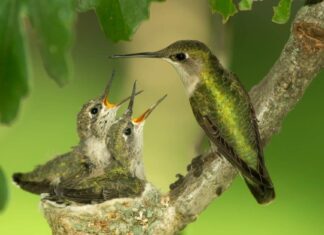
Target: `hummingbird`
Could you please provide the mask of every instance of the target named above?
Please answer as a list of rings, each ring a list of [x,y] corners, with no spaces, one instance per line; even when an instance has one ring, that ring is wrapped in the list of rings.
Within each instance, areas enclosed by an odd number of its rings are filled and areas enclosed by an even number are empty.
[[[122,116],[111,126],[106,139],[108,148],[112,158],[109,165],[105,168],[105,172],[101,175],[97,176],[91,176],[71,181],[72,180],[63,181],[59,184],[54,196],[47,198],[56,201],[72,201],[82,203],[102,202],[110,199],[124,197],[134,197],[138,196],[143,192],[146,182],[144,173],[142,156],[143,142],[143,132],[144,122],[153,111],[162,101],[167,96],[164,96],[137,118],[132,118],[136,85],[135,81],[132,93],[128,108]]]
[[[114,55],[110,58],[157,58],[165,60],[173,66],[179,74],[189,99],[193,113],[197,121],[208,137],[211,143],[212,150],[216,150],[222,154],[240,173],[243,177],[249,189],[259,204],[265,204],[271,202],[275,197],[275,191],[270,177],[265,165],[263,150],[257,121],[253,105],[247,92],[235,74],[225,69],[221,64],[218,59],[204,43],[194,40],[181,40],[175,42],[163,49],[153,52],[147,52],[119,55]]]
[[[168,96],[165,95],[159,99],[144,112],[136,118],[128,119],[131,114],[127,113],[120,121],[119,119],[118,125],[114,125],[110,128],[113,129],[108,134],[108,148],[113,156],[115,155],[124,156],[123,159],[129,158],[124,162],[128,164],[128,168],[132,175],[142,180],[146,180],[144,168],[143,157],[143,135],[145,122],[158,105]],[[124,128],[124,133],[127,139],[120,139],[121,135],[114,135],[114,132],[118,133],[118,131],[115,131],[114,128],[123,128],[123,124],[127,126],[127,128]],[[114,144],[118,141],[122,141],[122,145]],[[119,139],[115,137],[118,136]]]
[[[84,177],[90,174],[100,174],[101,169],[107,166],[110,160],[110,154],[107,148],[105,139],[112,123],[115,121],[117,112],[121,104],[125,103],[130,97],[127,98],[116,104],[111,103],[108,98],[114,77],[114,72],[113,72],[103,94],[97,98],[89,100],[86,104],[84,104],[77,116],[77,130],[80,141],[78,145],[72,148],[72,151],[58,156],[42,165],[36,167],[33,171],[26,173],[13,173],[13,181],[17,184],[24,190],[36,194],[47,193],[53,190],[53,185],[57,184],[63,179]],[[141,91],[136,94],[137,96]]]

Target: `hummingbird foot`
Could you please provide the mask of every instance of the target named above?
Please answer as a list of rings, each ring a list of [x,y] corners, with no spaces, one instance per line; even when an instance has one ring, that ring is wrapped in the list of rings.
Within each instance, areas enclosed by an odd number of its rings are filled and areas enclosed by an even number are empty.
[[[202,159],[202,155],[198,155],[197,157],[193,158],[191,162],[187,167],[187,171],[191,171],[192,169],[194,177],[199,177],[201,174],[203,170],[203,165],[204,163]]]
[[[174,183],[170,184],[169,188],[171,189],[169,190],[173,190],[181,185],[184,181],[184,176],[180,174],[176,174],[177,179],[178,178]]]

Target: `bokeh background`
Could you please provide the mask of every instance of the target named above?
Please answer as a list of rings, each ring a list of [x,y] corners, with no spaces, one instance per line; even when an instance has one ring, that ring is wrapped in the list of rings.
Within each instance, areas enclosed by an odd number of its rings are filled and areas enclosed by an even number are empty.
[[[108,60],[107,55],[115,53],[144,51],[159,49],[176,40],[183,39],[198,39],[208,44],[228,67],[238,74],[244,85],[249,89],[263,78],[277,58],[289,35],[289,23],[285,25],[278,25],[271,22],[273,1],[255,2],[253,11],[240,13],[230,20],[225,29],[220,23],[220,17],[211,15],[207,1],[183,0],[170,0],[163,3],[152,3],[150,20],[142,24],[132,41],[115,44],[105,39],[94,13],[84,13],[79,15],[76,25],[75,45],[73,49],[74,72],[72,81],[65,88],[60,88],[46,75],[35,47],[32,33],[29,45],[30,59],[29,66],[32,77],[30,82],[32,89],[28,97],[24,100],[19,117],[12,126],[0,126],[0,164],[8,180],[15,171],[30,171],[35,165],[43,163],[58,154],[69,151],[70,147],[77,144],[76,125],[76,115],[83,103],[101,93],[113,67],[118,71],[112,97],[115,102],[130,94],[132,81],[138,80],[138,86],[146,91],[136,99],[136,114],[140,113],[165,93],[169,95],[165,102],[158,108],[146,123],[144,157],[148,179],[164,191],[168,190],[168,185],[175,180],[175,173],[185,173],[185,169],[191,158],[195,156],[195,146],[202,134],[192,115],[184,90],[176,73],[170,65],[158,60]],[[324,75],[322,72],[313,82],[303,98],[285,120],[281,132],[275,136],[265,149],[266,161],[277,191],[277,199],[270,206],[259,206],[250,194],[241,178],[237,177],[230,189],[208,207],[183,233],[187,235],[198,235],[220,234],[224,235],[253,234],[264,235],[271,234],[303,234],[320,235],[324,234],[323,214],[324,210],[324,152],[323,148],[324,130],[323,120],[324,116],[323,101]],[[9,182],[10,197],[6,209],[0,213],[0,235],[16,235],[51,234],[50,230],[39,208],[39,197],[22,191]],[[296,0],[292,14],[292,18],[300,6]]]

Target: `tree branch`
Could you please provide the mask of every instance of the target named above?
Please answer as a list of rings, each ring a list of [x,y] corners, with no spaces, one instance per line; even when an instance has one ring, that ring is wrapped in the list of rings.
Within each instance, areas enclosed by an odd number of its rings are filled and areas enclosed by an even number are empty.
[[[171,190],[167,195],[163,195],[153,186],[148,183],[143,195],[139,198],[116,199],[99,204],[93,205],[59,207],[48,201],[42,201],[41,205],[43,209],[44,215],[53,230],[53,234],[139,234],[175,234],[192,221],[216,198],[220,196],[230,185],[237,173],[233,167],[222,157],[217,153],[208,153],[194,159],[188,167],[188,172],[185,177],[179,176],[179,180],[170,186]],[[285,117],[302,97],[306,89],[312,80],[324,65],[324,2],[302,7],[298,12],[291,28],[291,34],[279,58],[264,79],[249,92],[259,121],[260,134],[264,144],[268,142],[272,135],[278,132],[282,122]]]

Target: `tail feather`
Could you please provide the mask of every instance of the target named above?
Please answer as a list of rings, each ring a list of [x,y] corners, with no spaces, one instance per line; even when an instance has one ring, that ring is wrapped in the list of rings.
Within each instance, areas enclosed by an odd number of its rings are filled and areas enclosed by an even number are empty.
[[[245,181],[250,191],[253,195],[259,204],[267,204],[274,200],[275,198],[275,192],[273,184],[268,171],[265,165],[264,159],[262,155],[259,158],[258,170],[259,176],[258,174],[261,183],[254,182],[249,180],[245,179]]]
[[[246,178],[244,178],[245,181],[250,191],[253,195],[256,200],[259,204],[267,204],[274,200],[275,198],[275,191],[273,186],[271,185],[257,184],[251,181]]]
[[[258,170],[256,175],[251,178],[244,177],[244,179],[250,191],[253,195],[256,200],[259,204],[267,204],[274,200],[275,198],[275,192],[273,184],[267,169],[265,166],[264,160],[262,156],[259,156],[260,161],[258,165]]]
[[[39,182],[26,179],[25,174],[21,173],[14,173],[12,177],[14,182],[18,185],[24,190],[35,194],[48,193],[52,192],[52,188],[50,182],[44,181]]]

